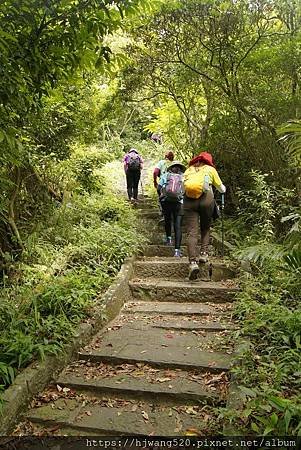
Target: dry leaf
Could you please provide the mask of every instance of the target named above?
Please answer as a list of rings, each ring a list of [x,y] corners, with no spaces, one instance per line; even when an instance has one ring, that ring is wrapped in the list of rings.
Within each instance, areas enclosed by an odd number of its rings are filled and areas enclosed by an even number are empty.
[[[189,407],[184,411],[188,414],[193,415],[197,415],[197,411],[194,411],[196,410],[192,407]]]
[[[59,392],[60,392],[64,389],[59,385],[56,385],[56,387],[58,391]]]
[[[133,405],[132,409],[130,410],[133,412],[135,412],[137,410],[138,406],[139,405]]]
[[[190,428],[185,431],[185,436],[200,436],[200,432],[196,429],[194,428]]]
[[[91,411],[86,411],[86,413],[85,411],[86,415],[91,416],[92,415]]]
[[[149,418],[148,414],[144,411],[142,411],[142,415],[145,420],[148,421],[149,419]]]
[[[167,381],[171,381],[171,378],[157,378],[156,381],[162,383]]]

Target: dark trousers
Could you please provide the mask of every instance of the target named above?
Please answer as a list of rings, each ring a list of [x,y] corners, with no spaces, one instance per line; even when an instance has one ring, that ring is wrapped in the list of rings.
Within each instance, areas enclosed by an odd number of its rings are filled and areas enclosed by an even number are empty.
[[[171,202],[166,200],[162,200],[161,203],[164,219],[166,236],[170,238],[172,231],[172,223],[174,228],[175,240],[175,249],[179,249],[181,245],[182,235],[181,224],[182,226],[182,214],[183,216],[182,208],[182,204],[178,202]]]
[[[138,187],[140,179],[141,171],[139,170],[128,170],[126,173],[127,189],[128,197],[129,199],[133,198],[137,201],[138,193]]]
[[[184,196],[184,215],[187,228],[188,242],[188,251],[189,261],[198,260],[199,255],[198,252],[198,240],[199,228],[201,233],[201,252],[208,253],[208,248],[210,236],[210,228],[215,205],[213,193],[211,191],[204,193],[199,199],[191,199]]]

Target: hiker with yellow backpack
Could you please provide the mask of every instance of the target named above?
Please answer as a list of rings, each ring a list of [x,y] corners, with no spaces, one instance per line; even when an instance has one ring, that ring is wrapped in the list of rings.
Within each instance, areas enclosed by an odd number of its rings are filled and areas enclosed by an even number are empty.
[[[197,278],[199,271],[198,263],[206,263],[208,260],[208,247],[209,243],[211,222],[214,215],[216,206],[212,186],[214,186],[220,193],[225,193],[226,189],[221,180],[213,163],[212,155],[206,152],[202,152],[191,160],[189,164],[189,168],[184,172],[184,187],[185,191],[184,200],[184,215],[187,226],[188,238],[189,276],[190,281]],[[198,233],[199,227],[201,232],[201,247],[200,256],[198,253]]]

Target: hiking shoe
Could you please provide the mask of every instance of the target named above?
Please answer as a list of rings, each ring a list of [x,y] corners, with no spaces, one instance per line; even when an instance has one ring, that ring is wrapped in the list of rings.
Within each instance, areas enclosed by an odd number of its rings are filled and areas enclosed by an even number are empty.
[[[196,280],[200,270],[198,265],[195,261],[191,261],[189,267],[189,274],[188,276],[189,280]]]
[[[167,245],[172,245],[172,237],[166,237],[164,240],[164,244]]]
[[[202,263],[207,263],[208,261],[208,254],[204,252],[202,252],[200,253],[199,262]]]
[[[181,257],[182,255],[181,254],[181,250],[179,249],[175,249],[174,256],[175,257]]]

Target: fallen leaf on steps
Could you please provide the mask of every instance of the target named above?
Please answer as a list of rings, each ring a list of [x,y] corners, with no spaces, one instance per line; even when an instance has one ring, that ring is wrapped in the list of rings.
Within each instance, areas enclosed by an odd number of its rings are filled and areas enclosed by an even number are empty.
[[[148,414],[144,411],[141,412],[143,413],[141,413],[144,419],[147,421],[149,420],[149,418]]]
[[[190,428],[186,430],[184,434],[186,436],[199,436],[201,435],[199,431],[197,429],[193,428]]]
[[[155,381],[162,383],[167,381],[171,381],[171,378],[157,378]]]
[[[207,364],[209,365],[207,366],[211,367],[215,366],[218,364],[214,361],[211,362]]]
[[[192,407],[188,407],[186,410],[185,408],[185,412],[188,414],[193,415],[197,415],[197,411],[194,411],[196,410]]]

